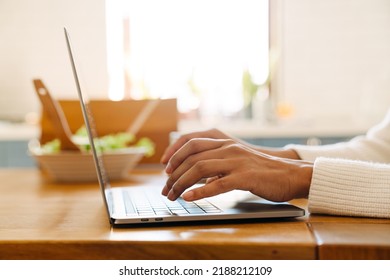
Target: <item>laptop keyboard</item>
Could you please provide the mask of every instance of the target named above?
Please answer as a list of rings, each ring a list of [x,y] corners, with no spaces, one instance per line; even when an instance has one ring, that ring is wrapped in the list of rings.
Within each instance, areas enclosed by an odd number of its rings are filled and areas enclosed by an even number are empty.
[[[174,201],[169,200],[160,194],[152,191],[139,192],[139,188],[136,192],[132,192],[130,188],[123,191],[123,194],[127,216],[150,216],[157,215],[155,216],[168,215],[188,215],[214,213],[218,213],[222,212],[221,210],[206,200],[198,200],[194,202],[188,202],[180,198]]]

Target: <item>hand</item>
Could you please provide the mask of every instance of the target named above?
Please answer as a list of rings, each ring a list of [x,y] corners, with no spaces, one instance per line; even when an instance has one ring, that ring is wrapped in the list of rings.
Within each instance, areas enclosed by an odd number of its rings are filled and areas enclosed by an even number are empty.
[[[173,145],[169,146],[165,151],[161,159],[161,163],[166,164],[167,164],[172,155],[191,139],[200,138],[224,139],[233,139],[232,137],[227,135],[216,129],[212,129],[208,130],[190,133],[180,136]]]
[[[255,150],[247,146],[230,139],[193,138],[181,146],[170,158],[166,170],[169,177],[162,191],[170,200],[176,200],[182,193],[185,200],[191,201],[224,193],[236,189],[249,191],[254,194],[272,201],[286,201],[300,197],[307,197],[309,190],[313,167],[313,163],[297,160],[286,159],[268,155]],[[203,178],[213,178],[204,185],[184,192]]]
[[[212,129],[208,130],[181,135],[177,141],[166,149],[161,159],[161,163],[167,164],[171,157],[185,144],[192,139],[201,138],[219,139],[232,140],[236,143],[238,143],[251,149],[262,153],[279,157],[284,158],[296,159],[300,159],[299,155],[294,150],[282,148],[276,148],[262,147],[253,145],[241,140],[228,135],[222,132],[217,129]]]

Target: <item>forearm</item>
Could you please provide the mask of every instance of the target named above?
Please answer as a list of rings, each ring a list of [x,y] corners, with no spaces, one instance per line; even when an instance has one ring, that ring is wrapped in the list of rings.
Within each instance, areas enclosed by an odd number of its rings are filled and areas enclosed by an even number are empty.
[[[298,156],[302,159],[312,161],[319,157],[340,158],[354,160],[369,161],[385,163],[390,163],[390,143],[386,143],[382,141],[374,139],[369,139],[365,137],[354,138],[353,141],[346,142],[327,145],[317,146],[293,145],[286,146],[286,149],[295,150]]]
[[[260,152],[273,156],[279,157],[282,158],[298,160],[301,159],[297,152],[293,149],[287,148],[268,148],[256,146],[253,146],[253,148]]]
[[[309,212],[314,213],[336,215],[359,216],[386,218],[390,218],[390,165],[386,164],[380,164],[358,161],[323,158],[319,158],[315,161],[309,195]]]
[[[318,157],[341,158],[355,160],[368,161],[386,163],[390,163],[390,110],[389,112],[382,122],[369,130],[366,135],[356,137],[349,141],[335,144],[316,146],[294,145],[289,145],[285,147],[288,149],[294,149],[301,159],[313,161]]]

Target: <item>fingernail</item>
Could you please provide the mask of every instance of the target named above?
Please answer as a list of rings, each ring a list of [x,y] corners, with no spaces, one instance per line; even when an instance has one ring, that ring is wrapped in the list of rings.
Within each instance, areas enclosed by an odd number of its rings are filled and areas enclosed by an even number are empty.
[[[189,191],[185,193],[182,195],[182,198],[187,201],[192,201],[194,197],[194,193],[193,191]]]
[[[170,189],[167,195],[167,198],[172,201],[174,201],[176,198],[174,194],[173,189]]]
[[[162,195],[167,196],[168,192],[167,185],[165,185],[162,190],[161,193]]]
[[[167,174],[171,174],[172,172],[172,167],[170,163],[168,163],[165,169],[165,171]]]
[[[172,201],[175,201],[176,199],[172,193],[170,191],[166,197],[168,197],[166,198]]]

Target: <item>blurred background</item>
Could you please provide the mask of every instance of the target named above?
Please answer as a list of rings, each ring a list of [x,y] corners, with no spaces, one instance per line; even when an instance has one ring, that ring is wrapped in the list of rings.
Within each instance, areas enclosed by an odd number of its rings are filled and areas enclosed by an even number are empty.
[[[321,144],[340,141],[365,132],[372,125],[380,121],[390,106],[390,1],[386,0],[224,0],[83,0],[79,1],[39,0],[0,0],[0,153],[3,166],[31,166],[25,148],[28,140],[37,136],[41,108],[33,88],[32,79],[39,78],[44,81],[56,99],[76,99],[76,92],[63,34],[63,26],[67,27],[70,33],[85,90],[91,98],[114,100],[165,99],[176,98],[179,115],[179,131],[186,131],[217,127],[254,143],[277,146],[292,142],[298,143]]]

